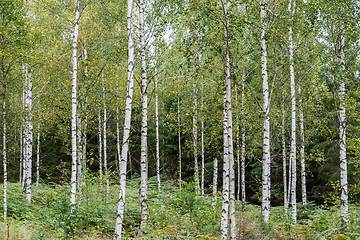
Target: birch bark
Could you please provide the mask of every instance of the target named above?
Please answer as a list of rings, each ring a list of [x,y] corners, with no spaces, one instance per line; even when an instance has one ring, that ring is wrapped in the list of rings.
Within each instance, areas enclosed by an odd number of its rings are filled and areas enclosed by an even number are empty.
[[[225,54],[225,79],[224,83],[225,91],[224,100],[225,106],[224,111],[226,112],[225,116],[224,127],[227,129],[224,132],[224,138],[226,138],[226,141],[224,141],[224,157],[227,163],[224,162],[224,182],[228,181],[224,185],[224,192],[228,190],[228,195],[224,197],[223,204],[223,208],[224,218],[222,214],[221,235],[222,240],[227,238],[226,228],[228,224],[222,223],[228,220],[226,217],[230,217],[230,239],[235,239],[236,237],[235,207],[235,189],[234,166],[233,139],[232,126],[232,118],[231,95],[231,89],[230,66],[230,54],[229,31],[228,6],[227,0],[222,1],[223,6],[223,10],[224,20],[223,24],[224,28],[224,37],[226,49]],[[227,205],[225,200],[229,200],[229,208],[224,214],[224,209]],[[229,210],[229,215],[226,216],[226,214]]]
[[[194,177],[196,185],[196,193],[199,194],[200,185],[199,180],[198,160],[197,143],[198,136],[197,119],[198,112],[197,87],[197,80],[195,80],[195,82],[193,85],[193,101],[194,105],[193,110],[194,108],[193,121],[193,144],[194,164]]]
[[[106,97],[105,91],[105,87],[103,85],[103,104],[104,110],[103,115],[104,113],[103,120],[103,154],[104,160],[103,158],[104,164],[104,172],[106,183],[106,198],[108,197],[109,193],[109,178],[108,173],[107,154],[107,116]]]
[[[158,102],[158,98],[157,81],[157,77],[156,75],[154,80],[155,88],[155,113],[156,131],[156,160],[157,178],[158,189],[160,192],[161,188],[160,169],[160,165],[159,140],[159,119]]]
[[[348,208],[348,192],[347,169],[346,144],[346,115],[345,96],[346,92],[345,79],[345,54],[344,50],[345,44],[345,38],[343,34],[343,26],[341,26],[340,47],[340,64],[341,76],[339,88],[339,99],[340,103],[339,114],[339,122],[340,122],[339,126],[340,144],[339,143],[340,151],[340,183],[341,191],[340,202],[340,206],[341,216],[343,221],[346,225],[349,223]]]
[[[140,166],[141,170],[140,189],[140,194],[139,199],[141,206],[141,218],[140,231],[144,228],[147,222],[148,211],[147,198],[147,190],[148,170],[147,141],[147,116],[148,108],[147,90],[147,84],[146,61],[145,31],[144,26],[145,25],[144,12],[145,11],[144,0],[140,0],[140,10],[139,14],[140,30],[140,37],[141,59],[141,78],[142,82],[141,91],[142,115],[141,136],[141,155]]]
[[[302,202],[303,208],[306,212],[307,206],[307,202],[306,183],[306,176],[305,157],[305,143],[304,126],[304,122],[303,107],[301,93],[301,87],[299,84],[298,90],[299,96],[300,94],[299,103],[299,113],[300,141],[300,153],[301,173],[301,184]]]
[[[242,210],[245,211],[246,205],[246,191],[245,184],[246,186],[245,177],[245,168],[246,164],[245,159],[246,140],[245,117],[245,75],[244,73],[242,84],[242,95],[241,93],[242,100],[241,104],[242,114],[241,114],[243,117],[242,121],[241,140],[241,190]]]
[[[100,183],[102,186],[103,176],[103,142],[102,125],[102,121],[101,110],[99,110],[98,118],[99,120],[98,126],[98,130],[99,148],[99,167]]]
[[[287,214],[288,206],[289,205],[288,198],[287,174],[286,151],[286,145],[285,126],[285,96],[284,85],[283,74],[281,71],[281,85],[282,83],[281,92],[282,96],[281,105],[281,110],[282,122],[281,126],[282,146],[282,151],[283,171],[283,176],[284,194],[284,210],[285,214]]]
[[[296,97],[295,76],[294,71],[293,48],[293,39],[292,20],[295,10],[295,1],[290,0],[288,9],[290,14],[290,20],[291,18],[289,29],[289,51],[290,73],[290,77],[291,99],[291,148],[290,154],[291,170],[291,206],[292,206],[291,210],[292,222],[296,223],[297,219],[296,196]]]
[[[182,164],[181,157],[182,159],[181,146],[181,130],[180,113],[180,98],[178,94],[177,109],[178,107],[177,111],[178,129],[178,155],[179,173],[179,189],[181,193],[181,189],[182,171]]]
[[[40,160],[40,123],[38,123],[37,138],[37,152],[36,157],[37,155],[36,170],[36,186],[38,186],[39,182],[39,176]]]
[[[2,113],[3,121],[3,170],[4,174],[3,183],[3,210],[4,222],[6,222],[7,218],[7,172],[7,147],[6,143],[7,139],[7,135],[6,116],[6,91],[5,84],[4,82],[3,101],[3,115]]]
[[[125,113],[124,126],[122,148],[121,157],[119,165],[120,165],[120,179],[119,194],[117,211],[115,227],[115,232],[114,239],[117,240],[121,239],[122,226],[124,213],[125,201],[126,179],[126,171],[127,161],[129,146],[129,142],[131,122],[131,112],[133,92],[133,79],[134,57],[134,52],[133,29],[132,17],[133,7],[133,0],[127,0],[127,22],[128,44],[128,84],[126,101],[125,108]]]
[[[225,92],[224,95],[224,116],[223,125],[224,133],[223,131],[224,147],[223,172],[223,182],[222,203],[222,208],[220,232],[220,238],[223,239],[227,239],[228,237],[228,231],[229,209],[229,164],[230,166],[229,159],[229,145],[228,140],[229,140],[228,136],[227,119],[226,103]]]
[[[72,39],[72,48],[73,52],[72,57],[72,68],[73,66],[72,75],[72,107],[71,128],[72,150],[72,157],[71,180],[71,188],[70,199],[71,211],[73,211],[76,203],[76,190],[77,184],[76,186],[77,174],[77,62],[78,58],[77,53],[77,43],[79,24],[80,15],[79,6],[79,1],[75,0],[75,17],[73,34]]]
[[[215,157],[213,161],[214,166],[213,173],[213,197],[214,197],[212,205],[214,207],[216,206],[217,198],[217,187],[218,171],[218,159]]]
[[[263,96],[263,101],[264,123],[263,148],[263,161],[262,184],[262,211],[264,222],[268,222],[270,214],[270,160],[270,116],[269,112],[270,108],[269,97],[268,78],[267,69],[267,46],[265,37],[266,29],[266,25],[265,20],[266,16],[266,12],[265,8],[266,0],[261,0],[260,5],[261,29],[261,62],[262,74]]]
[[[204,120],[202,115],[201,124],[201,194],[204,195],[204,165],[205,160],[204,145]],[[201,98],[201,109],[203,109],[203,95]]]
[[[119,108],[117,105],[116,110],[116,141],[117,157],[118,161],[120,162],[121,157],[120,146],[120,136],[119,119]],[[118,168],[117,170],[119,170]]]
[[[29,203],[31,202],[32,172],[32,156],[33,134],[32,111],[33,100],[32,97],[32,71],[26,64],[25,69],[26,76],[25,79],[25,135],[25,153],[26,153],[24,161],[25,161],[25,170],[24,191],[26,198]]]
[[[20,134],[20,142],[19,146],[20,150],[19,163],[20,161],[19,174],[20,172],[19,177],[19,181],[22,185],[23,187],[23,121],[21,121]],[[22,105],[23,107],[23,102]]]

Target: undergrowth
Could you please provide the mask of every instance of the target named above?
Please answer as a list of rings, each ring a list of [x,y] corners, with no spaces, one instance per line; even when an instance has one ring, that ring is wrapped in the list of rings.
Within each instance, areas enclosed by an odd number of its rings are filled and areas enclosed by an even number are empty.
[[[107,198],[105,184],[96,177],[88,177],[81,188],[82,194],[75,211],[70,212],[69,195],[69,184],[49,185],[41,184],[32,188],[32,203],[28,205],[19,183],[8,183],[8,218],[5,223],[0,217],[0,239],[19,239],[23,240],[32,239],[112,239],[114,230],[118,192],[118,185],[114,183],[110,185],[110,191]],[[174,181],[163,182],[161,191],[157,190],[156,178],[149,178],[148,204],[149,208],[148,223],[140,235],[139,228],[141,217],[139,198],[139,185],[140,179],[127,180],[125,215],[123,225],[123,239],[131,239],[137,237],[144,239],[219,239],[221,210],[221,198],[219,193],[214,203],[214,196],[210,195],[200,196],[196,194],[197,190],[195,184],[182,182],[182,191],[178,191],[178,183]],[[349,206],[350,222],[346,228],[341,221],[339,208],[333,206],[329,209],[310,203],[305,212],[299,204],[298,209],[298,221],[296,225],[291,222],[290,211],[285,215],[283,207],[272,207],[270,221],[266,224],[262,222],[261,206],[247,205],[245,213],[241,209],[241,202],[236,202],[236,209],[237,235],[239,239],[360,239],[360,207],[353,204]],[[0,211],[3,212],[3,205],[1,204]]]

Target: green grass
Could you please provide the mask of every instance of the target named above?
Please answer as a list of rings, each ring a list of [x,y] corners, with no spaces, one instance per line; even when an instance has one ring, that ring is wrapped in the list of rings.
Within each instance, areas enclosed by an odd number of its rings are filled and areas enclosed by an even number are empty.
[[[75,212],[71,213],[69,207],[69,185],[49,185],[41,184],[32,188],[32,203],[28,205],[19,183],[8,183],[8,219],[5,224],[0,218],[0,239],[18,239],[112,239],[114,228],[118,190],[118,185],[112,183],[108,199],[105,198],[105,188],[96,177],[87,178],[82,190],[81,202],[77,207]],[[149,181],[148,201],[149,207],[148,223],[140,239],[219,239],[220,227],[221,203],[219,197],[215,207],[212,206],[213,199],[212,195],[202,197],[196,196],[194,183],[184,183],[182,193],[178,191],[176,181],[163,182],[162,191],[157,191],[156,179],[152,177]],[[298,208],[298,224],[292,224],[289,216],[284,214],[284,207],[272,207],[269,224],[263,224],[260,206],[248,205],[245,213],[241,211],[241,203],[237,201],[237,239],[360,239],[360,208],[354,205],[350,205],[350,225],[345,229],[341,223],[339,209],[333,206],[329,211],[310,203],[307,212],[302,212],[300,204]],[[139,237],[138,232],[141,215],[138,199],[139,190],[139,179],[134,179],[127,182],[126,206],[123,227],[123,239],[129,239]],[[2,213],[3,207],[1,203],[0,209]]]

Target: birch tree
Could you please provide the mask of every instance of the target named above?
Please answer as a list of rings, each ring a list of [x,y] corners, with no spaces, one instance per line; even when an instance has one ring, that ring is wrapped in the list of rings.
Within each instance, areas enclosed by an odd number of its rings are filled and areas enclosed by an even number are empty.
[[[213,197],[214,197],[212,205],[214,207],[216,206],[217,198],[217,187],[218,171],[218,159],[215,157],[213,161],[213,166],[214,164],[213,169]]]
[[[193,144],[194,164],[194,178],[196,185],[196,193],[199,194],[200,185],[199,180],[198,160],[198,151],[197,147],[198,143],[197,144],[198,136],[198,129],[197,125],[198,117],[198,100],[197,87],[198,83],[196,78],[195,81],[193,85],[193,111],[194,109],[193,118],[193,129],[192,127],[193,135]]]
[[[339,143],[340,153],[340,185],[341,189],[340,204],[340,208],[341,216],[343,221],[346,225],[349,223],[348,208],[348,191],[347,168],[346,145],[346,116],[345,95],[346,91],[345,80],[345,50],[344,52],[345,44],[345,39],[343,31],[344,27],[341,24],[340,33],[340,67],[341,75],[339,87],[339,100],[340,104],[339,111],[339,135],[340,139]]]
[[[157,82],[157,78],[156,74],[154,78],[155,92],[155,114],[156,132],[156,163],[157,181],[158,189],[160,192],[161,188],[160,169],[160,157],[159,138],[159,118],[158,101],[158,97]]]
[[[224,30],[225,52],[225,70],[224,68],[225,75],[224,88],[225,90],[224,99],[224,162],[223,166],[224,170],[223,177],[223,205],[221,221],[221,239],[227,239],[228,222],[227,222],[230,217],[230,239],[236,239],[235,204],[235,189],[234,166],[233,141],[232,117],[231,96],[231,87],[230,64],[230,50],[229,27],[228,8],[228,4],[226,0],[222,1],[223,13],[224,20],[223,23]],[[229,209],[225,209],[228,207],[229,205]]]
[[[144,10],[145,12],[144,0],[140,0],[139,5],[140,9],[139,13],[140,33],[141,62],[141,107],[142,105],[141,114],[142,121],[141,128],[141,151],[140,170],[141,174],[140,185],[140,194],[139,199],[141,206],[141,220],[140,231],[144,228],[147,222],[148,211],[147,198],[147,188],[148,172],[147,165],[148,167],[147,146],[147,115],[148,109],[147,88],[148,88],[147,84],[146,61],[146,55],[145,32],[145,27]]]
[[[245,172],[245,168],[246,164],[245,160],[246,140],[246,132],[245,125],[246,127],[245,120],[245,71],[244,74],[242,81],[241,104],[241,108],[243,119],[242,118],[243,124],[242,122],[241,137],[241,186],[241,192],[242,210],[245,211],[246,205],[246,191]]]
[[[71,180],[71,187],[70,200],[71,210],[73,211],[74,207],[76,203],[76,191],[77,183],[76,185],[77,175],[77,76],[78,66],[77,62],[78,58],[77,53],[77,44],[79,25],[80,15],[79,4],[79,0],[75,0],[75,14],[74,27],[72,35],[72,52],[73,50],[72,57],[72,104],[71,127],[71,131],[72,153],[72,157]]]
[[[292,221],[296,224],[296,216],[297,212],[296,205],[296,97],[295,76],[294,71],[293,48],[293,38],[292,21],[295,10],[295,0],[290,0],[289,3],[288,10],[290,14],[290,20],[291,18],[289,29],[289,50],[290,72],[290,78],[291,100],[291,149],[290,153],[291,175],[291,204],[292,208],[291,211]]]
[[[3,106],[2,110],[3,112],[2,116],[3,122],[3,150],[2,154],[3,160],[3,187],[3,210],[4,222],[6,222],[7,218],[7,169],[7,147],[6,143],[7,139],[7,134],[6,115],[6,86],[5,79],[3,79],[3,90],[2,94]]]
[[[303,108],[301,92],[301,85],[299,84],[298,88],[298,92],[300,96],[299,101],[299,118],[300,138],[300,154],[301,174],[301,192],[303,209],[306,211],[307,207],[307,203],[306,182],[306,177],[305,156],[305,142],[304,123],[304,119]]]
[[[25,113],[25,142],[25,153],[24,164],[25,164],[24,191],[27,200],[30,204],[31,200],[32,175],[32,158],[33,152],[32,154],[33,140],[33,133],[32,110],[33,103],[32,92],[32,69],[26,64],[24,65],[25,81],[25,87],[24,85],[25,93],[25,107],[24,105]]]
[[[178,154],[179,176],[179,189],[181,193],[181,183],[182,177],[181,179],[182,173],[182,163],[181,158],[182,160],[181,143],[181,131],[180,114],[180,97],[178,92],[177,101],[177,114],[178,132]]]
[[[36,186],[40,185],[39,184],[39,177],[40,161],[40,123],[38,123],[37,132],[37,142],[36,157],[37,161],[36,162]]]
[[[121,153],[120,166],[120,179],[119,194],[117,210],[114,239],[117,240],[121,239],[122,226],[124,214],[125,200],[126,178],[126,170],[128,153],[131,122],[131,111],[133,92],[133,79],[134,57],[134,52],[133,29],[132,15],[133,13],[133,0],[127,0],[127,23],[128,45],[128,81],[127,94],[125,106],[125,114],[123,136],[122,149]]]
[[[270,213],[270,160],[271,162],[270,155],[270,114],[269,91],[268,83],[267,62],[267,47],[266,40],[265,36],[267,27],[265,22],[266,16],[266,11],[265,7],[266,3],[266,0],[261,0],[260,5],[261,31],[261,69],[263,92],[263,102],[264,124],[263,147],[263,161],[262,184],[262,211],[264,222],[268,222]]]
[[[103,114],[103,153],[104,171],[105,178],[106,182],[106,197],[108,197],[109,193],[109,178],[108,173],[107,154],[107,121],[108,119],[107,114],[106,99],[105,86],[103,86],[103,109],[104,107]]]

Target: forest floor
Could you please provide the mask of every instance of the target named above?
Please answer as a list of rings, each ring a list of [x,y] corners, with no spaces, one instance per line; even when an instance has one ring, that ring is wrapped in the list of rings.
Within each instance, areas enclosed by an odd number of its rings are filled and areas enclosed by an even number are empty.
[[[8,183],[8,218],[5,223],[0,217],[0,239],[34,239],[112,239],[114,228],[118,190],[118,185],[112,184],[107,198],[105,187],[96,177],[87,179],[82,188],[82,196],[81,201],[75,212],[71,213],[69,207],[69,185],[41,184],[32,188],[32,204],[27,204],[25,197],[22,193],[21,185],[17,183]],[[138,200],[139,178],[127,181],[127,191],[123,239],[219,239],[221,207],[221,199],[219,195],[214,207],[214,198],[211,194],[201,197],[196,195],[194,184],[184,184],[180,193],[176,181],[163,182],[161,191],[157,190],[156,179],[150,178],[149,183],[148,199],[149,209],[148,224],[141,235],[138,230],[141,216]],[[299,204],[297,224],[292,224],[289,216],[285,215],[283,207],[272,207],[269,224],[263,224],[260,206],[247,204],[245,213],[241,209],[241,202],[236,202],[237,229],[237,239],[360,239],[360,206],[350,205],[350,222],[349,227],[345,228],[341,224],[339,208],[335,207],[326,208],[309,204],[307,212],[303,212]],[[1,203],[0,210],[3,213],[3,207]]]

